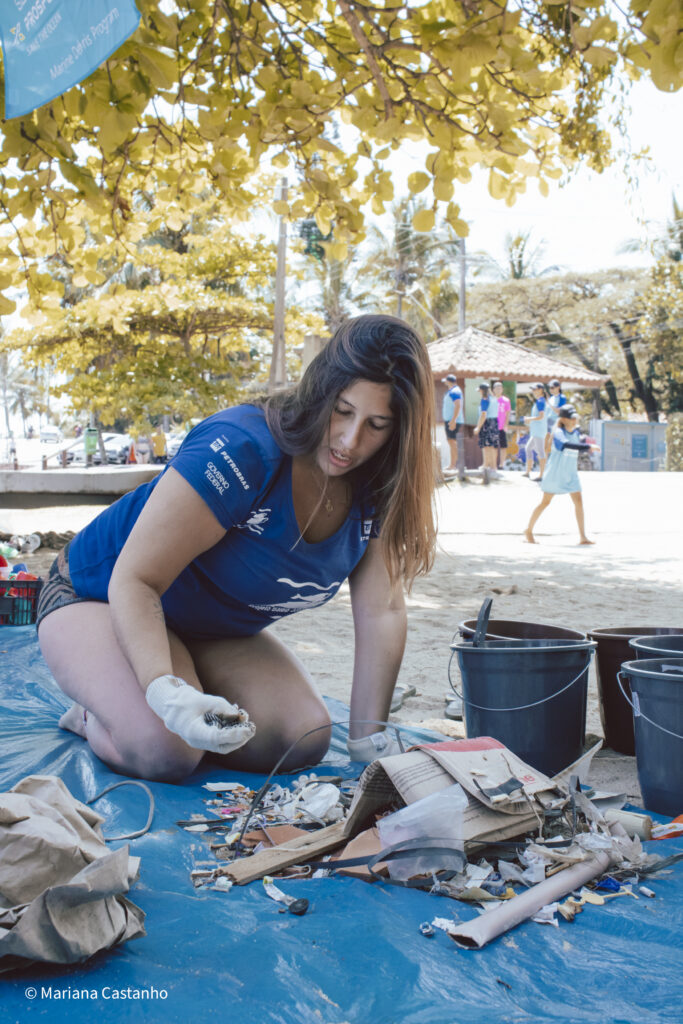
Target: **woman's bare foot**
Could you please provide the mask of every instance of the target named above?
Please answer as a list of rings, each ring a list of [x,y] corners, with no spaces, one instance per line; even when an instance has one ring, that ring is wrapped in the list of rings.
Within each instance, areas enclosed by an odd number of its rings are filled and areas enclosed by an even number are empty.
[[[591,540],[584,536],[580,540],[579,545],[593,545],[595,542]]]
[[[524,534],[526,541],[533,544],[537,543],[535,539],[531,530],[527,529]]]
[[[61,728],[67,731],[70,731],[85,739],[86,737],[84,715],[84,708],[75,702],[60,718],[58,723]]]

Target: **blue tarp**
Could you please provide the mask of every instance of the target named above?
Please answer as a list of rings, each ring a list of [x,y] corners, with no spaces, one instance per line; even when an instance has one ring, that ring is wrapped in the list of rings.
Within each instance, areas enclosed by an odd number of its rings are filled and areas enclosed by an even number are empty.
[[[0,978],[0,1016],[3,1021],[133,1021],[246,1020],[259,1024],[465,1024],[469,1022],[557,1022],[563,1024],[660,1024],[681,1019],[683,1003],[681,979],[681,922],[683,918],[683,867],[679,864],[649,882],[656,899],[617,898],[602,907],[589,906],[570,924],[562,921],[558,928],[527,922],[481,951],[459,950],[445,932],[428,939],[419,933],[419,923],[437,916],[466,920],[477,912],[462,903],[414,890],[344,878],[280,882],[281,887],[309,899],[312,907],[303,918],[281,913],[257,882],[224,893],[192,888],[189,870],[211,856],[203,837],[178,829],[174,823],[204,809],[204,782],[226,780],[226,772],[214,768],[199,770],[182,785],[150,783],[157,805],[152,831],[129,844],[141,861],[141,874],[129,897],[145,911],[147,935],[74,967],[36,966]],[[39,652],[33,627],[0,628],[0,791],[8,789],[27,774],[58,774],[76,798],[86,801],[119,777],[93,756],[85,742],[58,729],[57,718],[68,702],[54,684]],[[105,834],[118,834],[143,827],[148,799],[138,787],[121,787],[102,799],[96,807],[106,817]],[[345,756],[345,729],[336,727],[332,751],[319,773],[355,775]],[[683,839],[654,842],[651,848],[664,856],[683,849]],[[231,778],[256,789],[263,777],[233,774]],[[328,701],[335,721],[349,713],[342,703]]]

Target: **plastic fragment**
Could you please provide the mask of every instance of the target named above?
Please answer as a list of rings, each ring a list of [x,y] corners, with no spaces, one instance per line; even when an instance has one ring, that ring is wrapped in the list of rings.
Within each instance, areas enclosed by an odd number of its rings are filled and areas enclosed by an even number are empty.
[[[554,915],[559,910],[559,905],[556,901],[543,907],[532,917],[532,921],[541,924],[547,924],[555,927],[559,927],[559,923]]]
[[[301,916],[306,913],[309,908],[309,901],[305,898],[296,898],[289,895],[284,892],[276,886],[271,876],[263,876],[263,884],[267,895],[272,899],[285,905],[286,909],[291,913],[297,916]]]
[[[434,937],[435,933],[434,927],[428,922],[422,922],[419,926],[419,930],[422,935],[429,938]]]
[[[645,886],[641,885],[639,888],[639,892],[643,895],[649,898],[655,898],[656,894],[653,890]]]
[[[449,934],[452,934],[456,929],[457,925],[455,921],[439,917],[435,917],[431,923],[433,927],[444,931]]]
[[[611,892],[618,892],[621,888],[621,883],[609,875],[604,878],[599,880],[596,885],[596,889]]]
[[[216,877],[214,884],[212,888],[221,891],[228,891],[232,888],[234,883],[228,878],[223,875]]]

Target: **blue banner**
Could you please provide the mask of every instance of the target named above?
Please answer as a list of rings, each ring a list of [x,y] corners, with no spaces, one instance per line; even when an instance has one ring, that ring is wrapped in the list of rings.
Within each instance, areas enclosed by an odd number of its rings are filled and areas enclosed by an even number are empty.
[[[133,0],[3,0],[0,4],[0,41],[2,45],[5,81],[5,117],[9,119],[26,114],[54,99],[87,77],[121,45],[138,27],[140,16]]]

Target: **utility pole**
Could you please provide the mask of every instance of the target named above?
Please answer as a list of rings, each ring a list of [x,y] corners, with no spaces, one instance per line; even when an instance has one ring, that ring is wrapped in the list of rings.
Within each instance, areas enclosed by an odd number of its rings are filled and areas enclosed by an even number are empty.
[[[593,340],[593,367],[595,372],[599,373],[599,341],[597,331]],[[593,418],[597,420],[600,419],[600,407],[599,388],[593,389]]]
[[[274,319],[273,349],[270,370],[269,389],[272,392],[286,385],[285,337],[284,323],[285,319],[285,288],[287,233],[287,220],[281,213],[279,220],[275,290]],[[279,199],[286,202],[288,195],[288,180],[284,176],[281,180]]]
[[[459,238],[459,247],[460,251],[459,256],[459,331],[465,330],[466,325],[466,271],[467,267],[466,252],[466,244],[464,238]]]
[[[466,272],[467,268],[465,239],[460,237],[459,242],[459,330],[464,332],[466,325]],[[458,473],[458,479],[462,482],[466,480],[465,461],[465,445],[466,427],[463,422],[458,445],[457,465]],[[465,393],[463,386],[462,411],[464,415]]]

